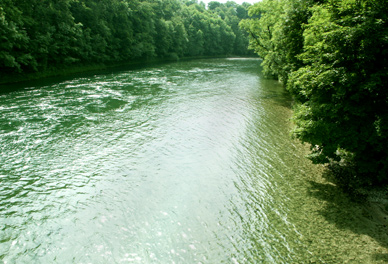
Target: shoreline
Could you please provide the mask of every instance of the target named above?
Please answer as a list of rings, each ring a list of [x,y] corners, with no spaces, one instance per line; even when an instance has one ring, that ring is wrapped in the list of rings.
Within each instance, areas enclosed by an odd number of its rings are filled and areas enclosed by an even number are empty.
[[[200,59],[225,58],[235,57],[242,58],[260,58],[256,56],[248,56],[235,55],[231,54],[229,55],[207,56],[186,57],[178,58],[180,57],[168,58],[159,58],[145,59],[130,61],[114,63],[99,63],[87,65],[78,65],[67,66],[60,69],[52,69],[40,72],[28,73],[16,74],[5,77],[0,77],[0,92],[1,90],[1,86],[9,85],[13,85],[30,81],[34,81],[54,77],[62,77],[91,72],[97,71],[101,71],[123,67],[136,67],[145,66],[153,64],[167,63],[171,62],[186,61]]]

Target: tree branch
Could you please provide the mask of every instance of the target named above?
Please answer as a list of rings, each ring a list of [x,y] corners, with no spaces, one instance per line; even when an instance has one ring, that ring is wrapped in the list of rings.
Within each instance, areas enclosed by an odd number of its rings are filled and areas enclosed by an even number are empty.
[[[248,28],[249,33],[251,36],[256,42],[256,44],[267,51],[269,51],[269,49],[262,45],[258,37],[249,29]]]

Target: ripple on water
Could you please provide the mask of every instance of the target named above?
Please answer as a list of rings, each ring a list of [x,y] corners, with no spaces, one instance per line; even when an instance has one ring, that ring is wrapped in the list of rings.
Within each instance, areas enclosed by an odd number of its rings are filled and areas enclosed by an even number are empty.
[[[304,159],[305,149],[289,138],[290,100],[277,82],[264,81],[257,72],[257,59],[230,59],[192,61],[80,78],[28,88],[0,96],[0,258],[6,263],[111,263],[122,262],[145,263],[287,263],[343,263],[353,258],[362,263],[374,262],[369,250],[357,246],[359,240],[383,253],[388,250],[366,236],[352,233],[329,222],[319,213],[324,202],[308,194],[310,186],[306,179],[322,173]],[[345,249],[351,249],[353,253],[344,255]]]

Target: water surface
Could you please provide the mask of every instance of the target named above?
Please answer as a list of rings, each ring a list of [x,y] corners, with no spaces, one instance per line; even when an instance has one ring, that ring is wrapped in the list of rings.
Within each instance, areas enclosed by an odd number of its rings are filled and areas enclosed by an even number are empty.
[[[70,78],[60,81],[33,85],[0,95],[0,257],[4,263],[346,263],[376,263],[385,259],[387,252],[385,241],[358,231],[359,221],[354,221],[359,215],[340,209],[354,206],[344,197],[342,206],[328,202],[332,184],[323,181],[316,183],[323,170],[319,167],[311,165],[304,157],[307,148],[290,139],[291,100],[279,83],[261,78],[258,59],[215,59],[184,62]],[[333,213],[337,222],[326,215],[331,205],[339,208]]]

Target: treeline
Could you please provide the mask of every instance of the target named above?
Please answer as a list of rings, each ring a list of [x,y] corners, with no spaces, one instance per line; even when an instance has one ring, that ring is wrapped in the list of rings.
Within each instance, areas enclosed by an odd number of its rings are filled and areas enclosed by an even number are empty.
[[[330,164],[340,182],[344,183],[351,188],[360,184],[374,184],[387,183],[388,179],[388,2],[384,0],[264,0],[248,9],[251,18],[240,22],[250,35],[250,47],[263,58],[263,66],[267,75],[279,78],[295,98],[295,112],[293,118],[296,125],[292,135],[311,144],[310,158],[314,163]]]
[[[247,33],[239,28],[238,24],[242,19],[247,18],[247,10],[250,5],[246,3],[239,5],[231,1],[225,4],[212,1],[207,9],[204,3],[193,0],[35,0],[22,1],[17,0],[2,0],[0,4],[0,78],[10,75],[49,71],[83,65],[127,63],[133,61],[157,58],[175,59],[179,57],[206,56],[211,56],[232,54],[237,55],[249,55]]]

